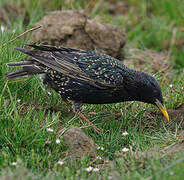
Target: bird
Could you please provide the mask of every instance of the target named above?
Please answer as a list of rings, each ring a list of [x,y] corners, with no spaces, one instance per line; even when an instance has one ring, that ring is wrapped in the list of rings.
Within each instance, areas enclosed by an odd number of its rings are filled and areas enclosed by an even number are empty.
[[[22,53],[26,54],[30,58],[16,62],[10,62],[5,65],[12,67],[21,67],[21,69],[6,72],[5,75],[10,81],[24,76],[33,75],[40,75],[40,78],[43,84],[48,88],[54,89],[61,97],[65,102],[72,106],[74,113],[78,114],[79,117],[89,123],[92,123],[79,111],[82,104],[105,104],[129,101],[139,101],[157,106],[163,114],[165,118],[169,121],[169,116],[165,107],[164,104],[161,88],[159,84],[155,78],[147,73],[129,68],[123,64],[123,62],[109,55],[101,53],[95,50],[85,50],[59,46],[45,45],[27,44],[28,48],[14,48]],[[97,127],[93,125],[93,129],[98,132],[100,131]]]

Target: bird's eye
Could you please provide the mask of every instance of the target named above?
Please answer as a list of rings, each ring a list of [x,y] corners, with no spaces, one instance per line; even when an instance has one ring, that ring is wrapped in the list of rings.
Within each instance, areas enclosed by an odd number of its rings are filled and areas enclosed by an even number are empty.
[[[158,94],[156,90],[153,90],[153,94],[156,95]]]

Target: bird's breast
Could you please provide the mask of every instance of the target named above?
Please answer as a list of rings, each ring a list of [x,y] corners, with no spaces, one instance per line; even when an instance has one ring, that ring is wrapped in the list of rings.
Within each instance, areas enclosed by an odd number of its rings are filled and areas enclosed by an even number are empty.
[[[106,87],[103,89],[96,87],[85,81],[80,80],[68,77],[56,71],[49,70],[45,75],[41,75],[41,78],[44,85],[53,89],[58,93],[60,94],[63,99],[69,99],[78,102],[92,104],[100,104],[115,103],[119,102],[128,101],[129,99],[128,93],[122,86],[121,88],[115,87]]]

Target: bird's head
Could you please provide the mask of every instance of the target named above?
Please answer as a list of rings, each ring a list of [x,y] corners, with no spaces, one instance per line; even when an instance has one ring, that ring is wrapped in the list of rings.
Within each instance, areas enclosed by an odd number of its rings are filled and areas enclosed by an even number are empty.
[[[135,78],[137,82],[137,86],[136,86],[138,94],[139,100],[140,101],[152,104],[157,106],[163,114],[165,118],[169,121],[169,117],[166,109],[164,105],[162,93],[161,89],[158,83],[155,78],[146,73],[142,72],[139,72]]]

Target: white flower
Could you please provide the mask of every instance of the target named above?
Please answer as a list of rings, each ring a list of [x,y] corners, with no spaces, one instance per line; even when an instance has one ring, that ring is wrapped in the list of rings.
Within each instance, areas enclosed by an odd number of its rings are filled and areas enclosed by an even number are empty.
[[[122,136],[127,136],[128,134],[128,132],[126,131],[122,133]]]
[[[20,103],[21,101],[21,99],[18,99],[17,102]]]
[[[59,144],[60,143],[60,139],[56,139],[56,144]]]
[[[104,148],[105,147],[101,147],[99,146],[95,149],[102,150],[103,152]]]
[[[95,148],[100,150],[101,148],[102,151],[106,148],[98,146],[99,147]]]
[[[17,166],[19,164],[16,162],[12,162],[11,165],[13,166]]]
[[[172,176],[173,174],[174,176],[174,172],[172,170],[169,174]]]
[[[94,168],[90,166],[85,169],[87,172],[91,172],[93,169]]]
[[[94,167],[93,172],[97,172],[101,169],[98,168],[95,168]]]
[[[126,148],[122,148],[122,152],[128,152],[129,150],[129,148],[124,147]]]
[[[103,158],[99,156],[98,156],[95,158],[101,160]]]
[[[47,131],[49,132],[53,132],[55,131],[51,128],[47,128]]]
[[[60,160],[56,163],[59,165],[63,165],[64,163],[64,162]]]
[[[5,30],[5,28],[2,24],[1,26],[1,32],[4,32]]]
[[[48,91],[47,93],[49,94],[47,95],[51,95],[52,93]]]
[[[103,152],[105,148],[103,147],[97,146],[96,149],[100,150],[100,148]]]
[[[173,84],[170,84],[169,87],[172,88],[173,88]]]

